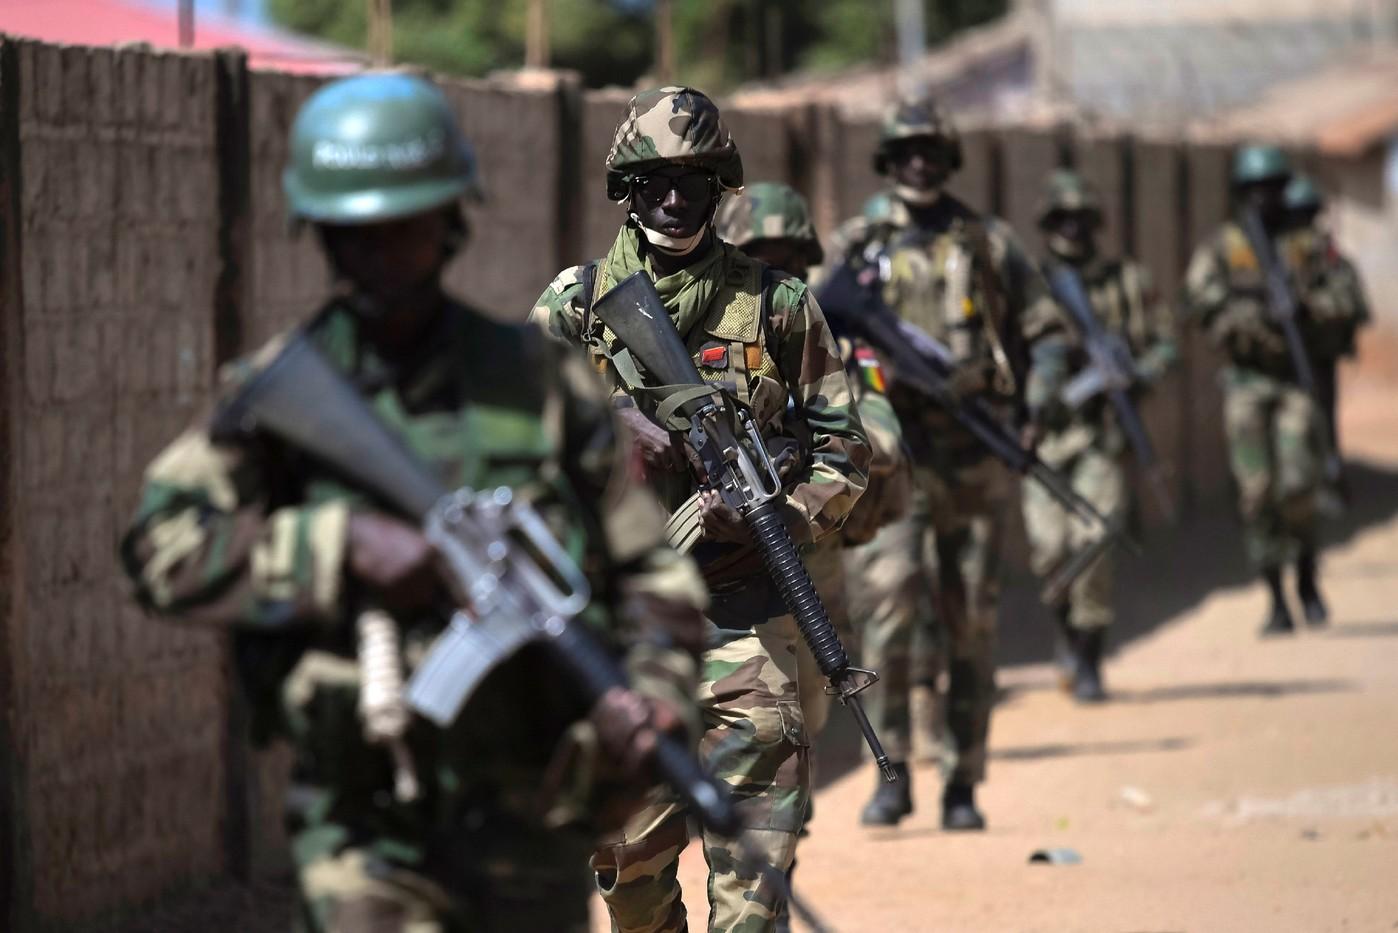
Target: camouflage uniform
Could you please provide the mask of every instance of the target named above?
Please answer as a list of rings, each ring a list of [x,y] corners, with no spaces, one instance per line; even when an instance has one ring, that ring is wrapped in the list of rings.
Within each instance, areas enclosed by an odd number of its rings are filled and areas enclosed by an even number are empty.
[[[802,282],[768,268],[717,238],[709,238],[689,266],[655,283],[704,378],[729,384],[739,400],[751,408],[771,448],[787,465],[785,476],[792,533],[798,545],[810,545],[838,528],[864,486],[870,455],[833,339],[817,306]],[[701,540],[694,550],[711,592],[709,642],[703,657],[699,698],[704,725],[700,754],[713,773],[732,787],[750,840],[780,872],[790,867],[809,794],[809,737],[798,697],[798,634],[752,548]],[[630,175],[668,164],[692,164],[710,170],[728,191],[742,186],[741,158],[712,101],[692,88],[666,88],[637,95],[619,126],[607,161],[609,195],[617,201],[630,197]],[[625,931],[677,930],[686,924],[675,871],[687,838],[683,809],[666,794],[630,823],[615,844],[598,851],[593,863],[615,929]],[[645,233],[634,218],[626,223],[604,259],[562,272],[540,297],[534,318],[557,338],[588,349],[595,366],[610,380],[618,405],[633,404],[653,418],[655,404],[646,392],[631,392],[608,358],[614,339],[589,312],[594,301],[614,284],[642,268],[652,273]],[[782,906],[771,884],[740,868],[728,840],[705,834],[712,930],[769,930]],[[697,487],[689,472],[651,473],[649,479],[671,511],[692,507]]]
[[[950,682],[947,711],[948,726],[955,743],[955,760],[947,770],[948,789],[959,799],[984,778],[989,719],[995,691],[994,673],[1003,515],[1009,493],[1009,477],[984,449],[936,406],[897,385],[895,372],[891,399],[912,456],[915,477],[912,509],[854,555],[857,597],[852,608],[863,629],[863,664],[880,672],[881,682],[870,691],[869,714],[892,759],[905,760],[911,751],[909,707],[914,633],[919,625],[932,627],[923,609],[929,590],[945,646]],[[890,209],[848,221],[837,238],[846,260],[858,265],[884,257],[884,302],[905,319],[947,343],[966,373],[983,378],[981,387],[1006,406],[1023,386],[1027,358],[1032,353],[1037,363],[1029,372],[1030,402],[1042,401],[1044,377],[1060,348],[1061,320],[1041,277],[1003,222],[982,216],[944,192],[919,211],[909,205],[909,196],[895,187],[897,202]],[[889,144],[912,138],[935,139],[949,148],[952,171],[960,165],[960,148],[953,128],[934,103],[899,104],[888,116],[874,166],[886,173]],[[1013,371],[1017,386],[1002,384]]]
[[[805,564],[848,651],[857,657],[856,636],[850,623],[844,564],[845,549],[869,542],[879,528],[902,515],[911,495],[911,467],[903,450],[902,433],[887,397],[886,379],[876,355],[865,343],[840,337],[838,343],[872,453],[867,487],[850,513],[839,534],[826,536],[805,554]],[[824,254],[803,197],[787,184],[759,181],[745,186],[742,194],[725,199],[716,216],[716,227],[722,239],[749,252],[760,252],[763,244],[778,240],[798,253],[801,267],[792,269],[799,277],[815,283]],[[832,700],[811,651],[803,644],[799,650],[801,702],[809,735],[818,736],[827,722]]]
[[[1296,267],[1303,270],[1301,279],[1315,283],[1312,316],[1334,323],[1318,334],[1311,348],[1319,391],[1325,412],[1331,445],[1338,450],[1337,410],[1337,372],[1339,360],[1355,355],[1357,332],[1369,323],[1371,317],[1361,279],[1354,264],[1340,252],[1331,235],[1317,220],[1324,206],[1317,187],[1310,178],[1298,174],[1289,181],[1285,194],[1289,222],[1285,249]],[[1337,511],[1341,508],[1338,497],[1333,497],[1330,508]]]
[[[348,571],[350,517],[375,504],[318,463],[266,434],[227,429],[211,418],[194,424],[149,465],[137,515],[122,545],[124,565],[144,606],[184,622],[229,625],[259,732],[276,731],[290,739],[295,761],[286,813],[301,896],[298,929],[317,931],[587,930],[590,888],[586,864],[604,807],[638,805],[644,793],[608,766],[579,702],[542,648],[525,648],[490,674],[447,730],[413,718],[404,735],[421,785],[416,800],[396,797],[391,754],[368,740],[358,707],[366,677],[357,660],[354,624],[371,605],[368,587]],[[356,384],[393,432],[452,486],[509,486],[532,502],[586,572],[597,599],[583,619],[622,654],[639,690],[691,711],[695,660],[676,645],[696,631],[705,595],[697,570],[665,544],[660,507],[648,492],[628,482],[605,392],[582,362],[559,352],[531,328],[502,324],[445,297],[408,366],[385,357],[363,332],[364,297],[348,289],[330,300],[303,330],[334,368]],[[293,132],[294,151],[327,151],[353,122],[354,156],[331,166],[305,159],[288,172],[287,192],[299,215],[320,222],[373,223],[450,207],[475,177],[444,98],[424,81],[401,75],[367,75],[329,84],[307,102]],[[399,613],[397,645],[410,673],[446,621],[438,614]],[[221,374],[221,395],[227,396],[269,364],[289,334]],[[689,635],[646,613],[617,611],[624,597],[679,609],[673,617],[694,619]],[[383,166],[387,152],[427,154],[427,164]],[[370,215],[353,214],[353,196],[376,192]],[[413,139],[434,140],[435,146],[409,147]]]
[[[1105,332],[1119,334],[1125,341],[1146,387],[1162,377],[1178,356],[1170,308],[1159,301],[1147,270],[1129,258],[1107,260],[1088,250],[1077,256],[1074,243],[1055,244],[1055,236],[1048,232],[1045,268],[1062,261],[1076,265],[1095,313]],[[1120,520],[1127,504],[1127,479],[1122,459],[1126,443],[1107,405],[1098,398],[1048,431],[1038,445],[1039,457],[1070,480],[1074,490],[1112,521]],[[1091,543],[1097,530],[1072,516],[1036,483],[1022,484],[1023,515],[1031,550],[1031,566],[1036,574],[1045,575],[1073,553]],[[1075,581],[1068,595],[1066,622],[1076,630],[1106,628],[1115,618],[1112,603],[1113,554],[1109,551]],[[1095,193],[1077,174],[1064,171],[1052,175],[1040,219],[1042,225],[1056,212],[1079,212],[1100,222],[1101,210]],[[1068,359],[1070,379],[1089,363],[1085,351],[1076,345]]]
[[[1262,271],[1243,230],[1236,222],[1229,221],[1197,248],[1186,275],[1186,306],[1228,360],[1220,376],[1224,395],[1224,417],[1249,559],[1260,569],[1277,568],[1316,548],[1319,496],[1324,486],[1323,462],[1327,452],[1323,413],[1297,383],[1281,329],[1269,318]],[[1352,345],[1354,330],[1364,313],[1355,278],[1309,231],[1276,236],[1278,256],[1286,267],[1303,314],[1303,336],[1314,357],[1333,359]]]

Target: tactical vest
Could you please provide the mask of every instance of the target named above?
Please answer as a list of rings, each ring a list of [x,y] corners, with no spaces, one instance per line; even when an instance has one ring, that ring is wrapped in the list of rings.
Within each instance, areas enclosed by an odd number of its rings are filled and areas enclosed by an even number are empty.
[[[787,391],[771,347],[769,294],[776,280],[766,265],[733,249],[727,257],[728,269],[703,318],[686,334],[681,335],[700,374],[706,382],[721,384],[752,411],[765,432],[770,431],[785,412]],[[604,261],[594,261],[583,268],[581,276],[585,298],[582,334],[591,336],[599,324],[591,318],[592,305],[614,285]],[[614,364],[602,347],[616,347],[617,336],[603,324],[598,335],[586,344],[593,367],[614,387],[637,388]],[[653,405],[642,405],[643,409],[653,414]]]

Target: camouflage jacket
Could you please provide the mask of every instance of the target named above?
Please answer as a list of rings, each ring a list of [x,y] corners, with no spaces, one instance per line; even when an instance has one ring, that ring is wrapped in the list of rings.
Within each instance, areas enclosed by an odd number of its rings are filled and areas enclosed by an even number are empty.
[[[1195,250],[1186,275],[1184,301],[1186,313],[1204,328],[1211,341],[1237,369],[1280,380],[1293,382],[1295,377],[1281,326],[1272,320],[1267,306],[1265,277],[1242,228],[1230,220]],[[1306,230],[1277,236],[1277,253],[1286,267],[1301,316],[1301,333],[1316,362],[1331,360],[1352,348],[1354,332],[1368,315],[1355,271],[1321,238]]]
[[[883,299],[898,315],[947,345],[958,363],[983,375],[986,393],[1006,405],[1026,405],[1037,412],[1055,393],[1064,373],[1064,321],[1042,277],[1005,223],[982,216],[947,194],[938,202],[934,227],[919,227],[901,203],[879,218],[858,217],[844,224],[834,238],[832,264],[849,262],[858,267],[878,260],[882,265]],[[988,456],[979,443],[936,406],[898,384],[895,371],[890,396],[913,456],[919,463],[959,469]]]
[[[702,375],[709,381],[728,383],[740,400],[749,405],[771,450],[794,453],[791,468],[784,473],[788,505],[798,516],[788,523],[798,544],[807,544],[839,528],[864,488],[871,454],[838,350],[818,305],[800,280],[772,270],[728,244],[715,239],[712,255],[695,265],[706,288],[697,306],[676,311],[668,298],[667,303]],[[591,302],[631,268],[650,264],[636,256],[636,233],[628,224],[607,258],[591,266],[566,269],[547,287],[534,310],[534,319],[555,337],[575,345],[592,347],[593,364],[607,376],[616,396],[626,392],[616,369],[594,347],[610,337],[590,313]],[[689,472],[650,477],[667,508],[678,509],[697,489]],[[633,401],[652,415],[654,403],[642,393]],[[592,295],[583,285],[592,281]]]
[[[1175,326],[1170,306],[1160,301],[1148,269],[1131,259],[1109,260],[1098,258],[1078,268],[1094,312],[1106,333],[1119,335],[1124,339],[1146,388],[1158,382],[1176,362],[1178,355]],[[1099,397],[1051,428],[1038,446],[1038,452],[1051,466],[1062,462],[1094,443],[1114,454],[1121,452],[1125,443],[1110,414],[1110,407]],[[1070,378],[1083,370],[1090,361],[1077,329],[1069,324],[1070,349],[1067,355],[1067,374]],[[1049,258],[1044,261],[1045,276],[1057,260]]]
[[[332,364],[355,383],[389,426],[451,486],[510,486],[533,503],[588,576],[595,599],[583,620],[620,652],[639,690],[666,698],[680,711],[693,713],[694,659],[702,635],[692,609],[685,631],[665,631],[656,613],[621,610],[631,599],[702,608],[707,598],[693,564],[665,546],[660,508],[646,491],[626,481],[605,392],[584,366],[538,338],[532,328],[502,324],[448,301],[410,368],[394,366],[361,337],[355,314],[332,302],[308,327],[309,336]],[[350,512],[375,506],[334,474],[268,435],[216,435],[212,418],[193,425],[154,460],[147,470],[141,502],[121,548],[126,569],[144,606],[183,622],[233,626],[245,681],[264,722],[275,712],[297,746],[299,779],[366,806],[391,780],[385,751],[365,744],[355,708],[359,678],[353,622],[367,598],[345,567]],[[541,778],[568,735],[571,747],[595,749],[575,698],[546,655],[526,648],[491,673],[448,731],[416,720],[409,735],[420,773],[439,776],[449,790],[427,794],[441,820],[469,794],[508,796],[527,812],[538,802]],[[446,621],[437,616],[398,619],[405,663],[411,669]],[[222,374],[224,397],[272,361],[286,336]]]

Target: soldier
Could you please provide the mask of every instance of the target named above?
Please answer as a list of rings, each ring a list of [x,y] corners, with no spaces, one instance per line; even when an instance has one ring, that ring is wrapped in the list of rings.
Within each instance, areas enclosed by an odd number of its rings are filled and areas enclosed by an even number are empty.
[[[844,548],[869,542],[878,528],[900,516],[909,502],[910,467],[903,452],[901,431],[887,398],[884,376],[872,349],[842,337],[837,341],[857,400],[858,411],[872,450],[868,484],[837,535],[828,535],[805,554],[806,565],[846,646],[852,645],[842,554]],[[807,282],[825,257],[804,198],[787,184],[773,182],[759,182],[745,186],[742,195],[725,199],[714,221],[719,237],[754,258]],[[810,651],[804,645],[797,649],[800,666],[799,686],[808,734],[819,736],[828,717],[831,701]]]
[[[693,552],[710,587],[709,637],[699,695],[705,727],[700,756],[735,793],[747,834],[775,869],[785,873],[792,861],[809,794],[808,736],[797,689],[797,631],[762,567],[739,515],[695,482],[682,442],[655,422],[655,403],[610,361],[619,349],[590,311],[596,299],[633,272],[646,270],[706,379],[724,383],[751,409],[784,473],[788,524],[797,545],[810,545],[839,527],[864,486],[870,455],[833,338],[815,301],[801,281],[751,258],[716,237],[712,222],[723,194],[741,189],[743,176],[739,152],[711,99],[691,88],[669,87],[640,93],[630,103],[606,160],[608,195],[623,205],[628,217],[604,259],[563,271],[543,293],[535,315],[556,337],[587,348],[596,367],[609,377],[622,418],[632,430],[649,479],[679,522],[695,514],[703,535]],[[594,857],[600,889],[617,931],[677,930],[686,926],[675,870],[687,839],[683,809],[668,796],[637,817],[616,842]],[[770,929],[782,905],[772,883],[737,864],[729,841],[709,835],[705,838],[712,930]]]
[[[1305,618],[1310,625],[1325,625],[1328,613],[1317,582],[1318,508],[1325,485],[1323,465],[1328,450],[1323,411],[1301,387],[1280,326],[1269,314],[1263,270],[1239,221],[1230,220],[1196,249],[1187,273],[1185,295],[1186,306],[1227,360],[1221,376],[1224,399],[1224,421],[1248,556],[1263,578],[1272,599],[1262,635],[1292,634],[1295,627],[1283,590],[1283,567],[1294,563]],[[1274,242],[1283,236],[1286,220],[1284,192],[1291,174],[1285,155],[1273,145],[1248,145],[1237,150],[1232,165],[1233,194],[1239,209],[1255,209]],[[1343,302],[1348,311],[1339,311],[1325,279],[1298,266],[1298,257],[1283,245],[1278,250],[1300,309],[1302,333],[1311,348],[1352,327],[1353,303]]]
[[[1008,495],[1008,476],[986,451],[939,409],[896,383],[889,393],[916,469],[914,504],[909,516],[887,527],[855,555],[858,581],[853,615],[863,623],[864,664],[879,671],[883,681],[870,691],[869,713],[902,779],[880,786],[861,816],[866,825],[894,825],[913,808],[908,770],[910,653],[916,626],[930,624],[920,609],[931,579],[935,617],[949,655],[948,728],[956,746],[942,798],[942,826],[954,830],[979,830],[986,822],[975,804],[974,788],[983,778],[993,694],[1003,509]],[[958,361],[954,381],[958,391],[987,398],[1005,408],[1023,397],[1034,420],[1039,418],[1063,354],[1060,317],[1042,279],[1003,223],[980,215],[942,189],[961,162],[960,140],[945,114],[931,99],[899,103],[887,115],[873,163],[877,172],[891,177],[896,208],[881,217],[853,219],[840,231],[844,261],[881,267],[885,302],[902,317],[947,343]]]
[[[1147,270],[1129,258],[1113,259],[1098,254],[1097,233],[1102,223],[1102,209],[1096,191],[1077,173],[1063,169],[1050,175],[1038,219],[1046,247],[1045,272],[1061,262],[1077,269],[1103,331],[1121,336],[1130,351],[1142,389],[1157,383],[1178,357],[1169,308],[1158,301]],[[1099,397],[1078,412],[1069,412],[1045,434],[1038,447],[1039,457],[1070,479],[1073,488],[1111,521],[1118,521],[1126,509],[1127,483],[1123,462],[1125,439],[1107,407]],[[1108,551],[1075,580],[1064,603],[1053,608],[1060,628],[1073,695],[1080,701],[1093,702],[1106,699],[1099,672],[1106,631],[1113,620],[1113,557]],[[1032,482],[1022,485],[1023,514],[1035,573],[1045,574],[1086,544],[1090,529]],[[1084,351],[1076,348],[1069,356],[1070,376],[1089,362]]]
[[[1336,321],[1336,325],[1325,330],[1311,347],[1319,392],[1325,413],[1331,448],[1338,452],[1337,401],[1337,374],[1339,359],[1355,356],[1357,331],[1369,322],[1370,314],[1362,282],[1355,265],[1341,253],[1321,219],[1324,203],[1319,189],[1311,177],[1297,173],[1290,179],[1285,191],[1287,218],[1286,251],[1316,284],[1316,291],[1331,301],[1326,307],[1312,309],[1312,313]]]
[[[610,693],[587,715],[546,654],[526,647],[490,674],[447,730],[415,718],[403,736],[415,766],[417,791],[397,786],[390,751],[368,740],[357,706],[385,684],[382,667],[357,664],[356,638],[377,609],[390,613],[389,642],[413,663],[446,623],[432,546],[417,528],[382,510],[337,475],[270,436],[201,420],[150,464],[137,516],[122,545],[124,565],[144,606],[185,622],[228,625],[258,722],[282,727],[296,752],[287,816],[301,897],[297,929],[336,931],[587,930],[590,889],[586,861],[598,833],[636,808],[652,780],[638,769],[658,730],[672,728],[692,705],[695,665],[705,594],[696,569],[666,546],[658,503],[626,478],[605,394],[581,361],[560,353],[533,328],[499,323],[442,293],[441,270],[468,233],[458,202],[477,187],[476,163],[440,91],[421,79],[400,74],[367,74],[331,83],[311,96],[295,119],[284,186],[293,215],[315,227],[336,281],[334,293],[302,330],[334,367],[356,385],[407,445],[452,485],[513,486],[571,546],[599,599],[590,612],[595,632],[621,651],[637,687]],[[225,398],[266,366],[291,335],[286,335],[222,373]]]

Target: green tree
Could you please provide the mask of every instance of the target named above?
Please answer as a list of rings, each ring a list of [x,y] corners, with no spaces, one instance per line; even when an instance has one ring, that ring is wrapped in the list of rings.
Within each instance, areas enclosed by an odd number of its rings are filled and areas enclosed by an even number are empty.
[[[891,61],[893,36],[891,0],[674,0],[674,30],[680,79],[708,88],[723,89],[748,80],[773,77],[797,68],[835,69],[861,63]],[[394,0],[394,57],[451,74],[482,75],[494,69],[517,67],[522,63],[525,5],[521,0]],[[552,0],[551,58],[555,66],[579,70],[589,86],[633,84],[653,68],[653,0]],[[364,48],[367,33],[366,0],[268,0],[270,15],[286,27],[348,46]],[[926,0],[929,45],[943,40],[961,29],[993,19],[1005,11],[1008,0]]]

